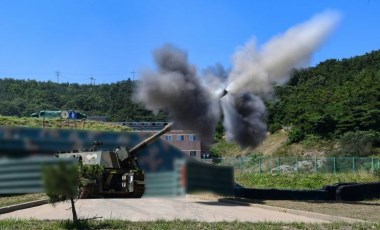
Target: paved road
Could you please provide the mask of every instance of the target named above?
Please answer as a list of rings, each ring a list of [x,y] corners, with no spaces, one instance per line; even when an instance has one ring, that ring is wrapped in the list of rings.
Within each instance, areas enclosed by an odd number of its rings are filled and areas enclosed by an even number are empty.
[[[211,199],[207,200],[185,197],[187,198],[154,198],[132,199],[98,199],[78,200],[76,203],[77,211],[80,218],[89,218],[100,217],[104,219],[122,219],[134,221],[151,221],[160,219],[169,220],[179,219],[184,220],[192,220],[212,222],[217,221],[246,221],[255,222],[259,221],[306,222],[311,222],[315,223],[326,222],[325,220],[298,215],[237,204],[226,203]],[[71,218],[71,211],[69,202],[59,204],[54,207],[49,204],[0,215],[0,219],[14,218],[54,219],[66,219]]]

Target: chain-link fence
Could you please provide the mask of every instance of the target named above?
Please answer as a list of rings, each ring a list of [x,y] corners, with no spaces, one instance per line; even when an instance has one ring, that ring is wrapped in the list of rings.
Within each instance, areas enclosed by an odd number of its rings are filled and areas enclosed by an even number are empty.
[[[248,157],[232,157],[216,158],[201,160],[203,161],[220,165],[234,166],[236,172],[267,173],[341,173],[345,173],[349,172],[353,173],[360,172],[365,172],[372,173],[376,170],[380,170],[380,158],[362,157],[271,157],[252,156]]]

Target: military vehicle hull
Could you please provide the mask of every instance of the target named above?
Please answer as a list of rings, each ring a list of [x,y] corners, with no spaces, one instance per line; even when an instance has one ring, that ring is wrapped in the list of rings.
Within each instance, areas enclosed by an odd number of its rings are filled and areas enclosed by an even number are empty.
[[[56,157],[61,158],[76,158],[80,162],[82,174],[82,182],[79,193],[79,198],[100,197],[114,197],[139,198],[143,196],[145,190],[144,171],[140,169],[137,159],[138,152],[144,148],[164,134],[170,131],[171,127],[171,123],[164,128],[164,129],[129,149],[125,147],[119,147],[112,151],[96,151],[97,145],[102,143],[98,141],[94,142],[94,145],[91,151],[79,151],[68,153],[60,153],[56,154]]]

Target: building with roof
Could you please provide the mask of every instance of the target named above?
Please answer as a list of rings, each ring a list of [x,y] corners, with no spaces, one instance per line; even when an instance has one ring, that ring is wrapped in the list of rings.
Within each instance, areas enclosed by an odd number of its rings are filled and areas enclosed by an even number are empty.
[[[192,157],[199,158],[204,158],[210,154],[202,147],[202,142],[198,136],[193,131],[189,130],[172,130],[160,138],[166,141],[175,146],[182,151]],[[155,132],[160,130],[164,128],[169,122],[118,122],[118,124],[128,126],[136,131],[145,132]]]

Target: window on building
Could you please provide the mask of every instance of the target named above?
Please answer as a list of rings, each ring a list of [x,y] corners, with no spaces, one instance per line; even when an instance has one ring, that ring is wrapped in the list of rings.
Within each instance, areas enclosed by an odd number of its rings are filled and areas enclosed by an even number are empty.
[[[184,135],[177,135],[177,141],[184,141]]]
[[[190,151],[190,156],[195,157],[196,157],[196,151]]]
[[[165,138],[166,141],[172,141],[172,135],[166,135]]]
[[[196,141],[196,135],[192,134],[190,134],[189,137],[189,141]]]

